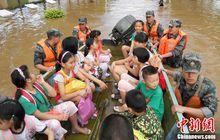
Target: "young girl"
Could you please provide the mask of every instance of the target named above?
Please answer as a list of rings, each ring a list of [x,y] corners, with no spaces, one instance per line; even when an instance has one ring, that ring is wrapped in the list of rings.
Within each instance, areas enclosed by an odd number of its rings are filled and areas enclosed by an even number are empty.
[[[110,58],[112,57],[110,49],[106,50],[103,50],[102,42],[101,37],[101,32],[98,30],[92,30],[90,36],[90,38],[93,38],[96,45],[98,45],[98,47],[96,51],[96,56],[97,54],[98,59],[100,62],[101,63],[108,63],[110,62]]]
[[[2,136],[0,136],[0,139],[3,140],[32,140],[34,139],[34,135],[38,132],[39,133],[43,133],[47,135],[48,136],[48,140],[54,140],[54,134],[46,125],[41,122],[36,118],[33,116],[25,115],[25,112],[21,105],[16,101],[9,99],[7,99],[0,104],[0,130],[2,130]],[[11,134],[10,132],[11,130]]]
[[[30,73],[27,66],[23,65],[18,68],[15,69],[11,74],[11,78],[12,82],[17,88],[16,94],[15,95],[15,99],[22,105],[24,109],[26,114],[31,115],[33,115],[39,119],[49,127],[51,126],[54,128],[55,138],[60,139],[61,139],[66,132],[66,130],[62,128],[59,122],[60,121],[65,121],[69,119],[72,125],[72,131],[75,132],[79,132],[85,134],[90,134],[90,130],[86,128],[83,128],[78,125],[76,113],[78,110],[73,102],[70,101],[61,103],[59,105],[53,106],[50,103],[47,98],[47,96],[54,97],[56,96],[56,92],[49,84],[45,82],[41,75],[36,78],[35,75]]]
[[[96,50],[98,49],[98,45],[95,43],[94,39],[90,38],[86,41],[86,47],[84,51],[84,56],[90,61],[91,65],[91,69],[86,69],[87,71],[90,70],[90,72],[96,76],[99,76],[101,72],[98,71],[103,71],[102,72],[102,77],[100,78],[104,79],[108,76],[109,76],[107,72],[108,68],[108,64],[106,63],[101,63],[98,59],[98,55],[97,57]],[[100,69],[101,67],[101,70]]]
[[[83,54],[81,53],[83,52],[78,51],[78,42],[77,38],[75,38],[71,36],[72,37],[67,37],[62,41],[62,45],[63,51],[68,51],[72,53],[73,56],[74,54],[75,59],[75,63],[74,68],[75,66],[78,70],[78,72],[82,73],[85,77],[86,78],[95,83],[103,90],[107,88],[107,86],[104,82],[90,74],[86,72],[83,68],[83,64],[89,64],[88,60],[86,59],[85,58]]]
[[[143,31],[144,23],[142,20],[136,20],[135,25],[135,31],[132,35],[131,40],[130,38],[131,44],[131,46],[123,45],[122,47],[122,51],[124,58],[127,58],[129,55],[129,51],[131,55],[133,50],[134,44],[134,39],[136,34],[142,32]]]
[[[58,71],[54,79],[56,87],[57,90],[59,94],[58,95],[56,98],[56,101],[60,102],[67,101],[72,101],[78,104],[81,99],[81,98],[85,98],[90,94],[92,94],[92,91],[90,85],[91,85],[89,80],[85,78],[82,74],[78,72],[78,68],[74,66],[75,64],[75,59],[73,55],[68,51],[63,51],[60,55],[58,60],[59,64],[57,64],[57,71]],[[76,79],[76,77],[78,77],[84,81],[86,82],[83,82],[81,81]],[[94,85],[92,85],[93,90],[94,89]],[[67,89],[68,87],[69,84],[69,90]]]

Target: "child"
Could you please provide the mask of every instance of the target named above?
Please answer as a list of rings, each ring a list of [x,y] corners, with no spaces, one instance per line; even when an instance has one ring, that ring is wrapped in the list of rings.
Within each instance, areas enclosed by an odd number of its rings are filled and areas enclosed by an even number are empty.
[[[103,50],[101,37],[99,36],[101,36],[101,32],[98,30],[92,30],[90,36],[90,38],[93,38],[96,45],[98,45],[98,47],[96,51],[96,54],[100,63],[108,63],[110,62],[110,58],[112,57],[110,49],[106,50]]]
[[[146,99],[147,103],[148,101],[148,106],[150,106],[154,111],[159,121],[162,121],[163,116],[164,112],[164,111],[163,93],[159,85],[159,80],[158,71],[155,67],[151,66],[148,66],[144,68],[143,69],[142,71],[143,81],[139,81],[139,82],[135,89],[140,90],[143,94]]]
[[[54,140],[54,134],[46,125],[41,122],[36,118],[33,116],[25,115],[25,112],[21,105],[16,101],[9,99],[8,99],[0,103],[0,130],[6,131],[10,131],[11,129],[11,133],[7,133],[12,135],[7,135],[7,137],[6,137],[3,132],[3,137],[0,137],[1,140],[4,139],[27,140],[32,140],[34,139],[34,135],[38,132],[39,133],[43,133],[47,135],[48,136],[48,140]]]
[[[90,38],[86,41],[86,47],[84,51],[84,56],[90,61],[91,65],[91,67],[90,72],[98,77],[101,75],[102,77],[100,78],[104,79],[110,75],[107,72],[108,68],[108,64],[106,63],[101,63],[98,59],[98,55],[97,57],[96,50],[98,49],[98,45],[95,43],[94,39]]]
[[[125,101],[128,107],[128,112],[124,113],[121,114],[127,117],[132,124],[134,130],[136,130],[142,133],[143,134],[145,139],[153,140],[157,140],[161,139],[162,140],[164,136],[164,132],[161,125],[160,120],[159,122],[153,110],[149,107],[147,107],[147,102],[146,104],[145,98],[142,93],[138,90],[135,89],[130,91],[126,94]]]
[[[100,130],[99,136],[99,140],[134,140],[134,136],[131,123],[127,120],[127,118],[121,115],[117,114],[112,114],[108,116],[107,116],[102,123]]]
[[[135,48],[133,52],[132,61],[135,66],[134,73],[137,73],[137,75],[141,75],[141,70],[146,66],[150,56],[148,51],[144,48]],[[124,100],[126,92],[132,89],[134,89],[138,82],[139,81],[126,73],[125,73],[121,75],[121,79],[118,84],[118,89],[119,89],[123,104]],[[115,106],[114,109],[116,111],[123,111],[120,108],[120,107]],[[130,66],[126,66],[130,69],[132,69],[128,67]],[[137,76],[140,77],[142,76]]]
[[[84,78],[90,79],[88,80],[92,81],[98,85],[101,89],[102,90],[106,89],[107,87],[107,86],[104,82],[99,79],[88,73],[82,68],[84,63],[89,64],[88,60],[86,59],[85,58],[83,54],[81,53],[83,52],[78,51],[78,42],[77,38],[71,37],[66,37],[62,42],[63,51],[68,51],[72,53],[73,56],[74,54],[75,59],[75,63],[74,68],[79,70],[77,71],[81,73],[86,77]]]
[[[79,71],[78,73],[77,67],[74,66],[75,62],[75,59],[73,55],[68,51],[64,51],[60,54],[59,58],[58,62],[59,62],[56,66],[58,72],[54,78],[55,83],[56,87],[55,89],[59,92],[58,96],[56,97],[56,101],[60,102],[67,101],[72,101],[77,104],[78,104],[81,99],[81,98],[85,98],[89,95],[87,94],[92,94],[92,91],[90,85],[90,81],[83,76]],[[76,76],[85,81],[86,82],[83,82],[79,80],[76,79]],[[92,85],[92,86],[94,90],[94,85]],[[68,87],[66,86],[69,86],[69,89],[67,89]]]
[[[134,46],[134,39],[137,33],[143,32],[144,22],[141,20],[136,20],[135,23],[135,28],[134,26],[135,30],[135,31],[132,35],[131,40],[130,38],[131,43],[131,47],[126,45],[123,45],[122,47],[122,51],[124,58],[127,58],[129,55],[130,49],[132,51]],[[130,53],[132,54],[132,52]]]
[[[111,66],[110,70],[116,82],[117,83],[119,82],[123,73],[127,73],[134,78],[138,80],[139,78],[139,76],[137,72],[134,73],[135,69],[135,65],[132,64],[132,55],[130,55],[130,56],[124,59],[116,61],[113,62]],[[138,32],[134,39],[134,47],[137,48],[146,48],[146,45],[148,40],[147,36],[144,32],[140,32],[139,34]],[[113,87],[113,94],[110,96],[114,99],[119,99],[119,93],[117,84],[116,84]],[[132,66],[132,70],[131,67],[131,65]],[[128,68],[129,66],[130,68]]]
[[[128,72],[128,71],[125,66],[125,64],[131,64],[132,58],[131,54],[130,56],[124,59],[116,61],[113,62],[110,69],[116,82],[119,82],[121,74],[126,73]],[[137,33],[134,39],[134,48],[146,48],[146,44],[148,40],[147,35],[143,32],[139,32],[141,33]],[[129,76],[130,75],[135,78],[139,77],[137,76],[139,75],[132,73],[134,72],[129,71]]]
[[[65,129],[62,128],[59,122],[60,121],[65,121],[69,119],[72,125],[72,131],[74,132],[76,131],[80,133],[86,134],[90,134],[90,130],[86,128],[83,128],[78,125],[76,113],[78,110],[73,102],[69,101],[58,104],[60,105],[52,106],[50,103],[47,98],[47,96],[54,97],[56,96],[56,92],[49,84],[45,82],[41,75],[36,78],[35,75],[30,73],[27,66],[23,65],[18,68],[15,69],[11,74],[11,78],[12,82],[17,88],[16,94],[15,95],[15,99],[22,105],[24,109],[26,114],[31,115],[33,115],[39,119],[49,127],[52,125],[55,129],[54,134],[55,132],[55,134],[59,132],[61,133],[59,137],[60,140],[64,133],[66,133]]]

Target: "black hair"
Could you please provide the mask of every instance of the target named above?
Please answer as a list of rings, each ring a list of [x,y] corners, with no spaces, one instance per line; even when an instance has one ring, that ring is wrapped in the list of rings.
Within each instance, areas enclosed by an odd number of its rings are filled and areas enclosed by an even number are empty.
[[[97,30],[92,30],[90,34],[90,38],[94,38],[93,39],[96,37],[100,36],[101,35],[101,31]]]
[[[138,33],[135,35],[134,41],[138,42],[139,43],[146,43],[148,40],[148,35],[147,37],[146,33],[142,32]]]
[[[88,54],[90,50],[91,45],[93,45],[94,41],[94,39],[92,38],[90,38],[86,40],[86,46],[84,50],[84,56],[86,57]]]
[[[139,22],[143,25],[141,26],[144,26],[144,22],[141,20],[136,20],[134,25]]]
[[[75,37],[69,36],[71,37],[66,37],[62,42],[62,47],[63,51],[68,51],[72,53],[73,55],[77,54],[78,48],[78,39]]]
[[[134,136],[132,126],[131,124],[126,117],[118,114],[112,114],[108,116],[107,116],[102,123],[100,130],[99,136],[99,140],[134,140]]]
[[[60,65],[63,63],[69,62],[67,61],[72,57],[73,57],[72,53],[68,51],[62,51],[60,55],[59,56],[58,61],[55,66],[56,70],[57,71],[61,70],[62,66]],[[63,58],[64,53],[65,55]]]
[[[9,121],[9,120],[13,119],[14,129],[16,130],[21,128],[23,121],[24,123],[25,112],[23,108],[18,102],[11,99],[8,99],[6,100],[0,104],[0,118],[1,120],[5,120]]]
[[[142,75],[144,79],[148,77],[146,76],[157,74],[158,73],[158,69],[150,65],[142,69]]]
[[[148,49],[142,48],[135,48],[133,51],[133,55],[137,57],[139,62],[144,63],[146,63],[149,59],[150,55],[148,51],[146,50]]]
[[[146,101],[144,95],[140,92],[142,91],[134,89],[129,91],[126,94],[125,101],[127,106],[133,110],[138,113],[140,113],[146,110]]]
[[[19,88],[25,88],[27,81],[26,83],[26,79],[30,78],[30,74],[27,66],[25,65],[23,65],[18,68],[21,70],[22,74],[16,69],[11,73],[11,80],[13,84],[17,87],[17,90],[15,95],[15,99],[18,100],[20,98],[21,94],[21,92]]]

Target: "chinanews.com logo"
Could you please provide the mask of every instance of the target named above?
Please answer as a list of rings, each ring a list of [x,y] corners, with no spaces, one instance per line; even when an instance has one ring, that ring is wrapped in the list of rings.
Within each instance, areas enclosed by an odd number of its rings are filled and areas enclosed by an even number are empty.
[[[179,131],[182,133],[177,135],[177,139],[196,139],[200,140],[204,139],[213,140],[217,139],[215,133],[215,121],[213,117],[209,118],[205,118],[201,120],[202,119],[196,118],[196,119],[191,117],[190,119],[184,118],[180,121],[177,123],[177,127],[181,130]],[[189,131],[193,133],[187,134],[186,133],[185,135],[183,127],[188,126]],[[204,131],[204,135],[203,133]]]

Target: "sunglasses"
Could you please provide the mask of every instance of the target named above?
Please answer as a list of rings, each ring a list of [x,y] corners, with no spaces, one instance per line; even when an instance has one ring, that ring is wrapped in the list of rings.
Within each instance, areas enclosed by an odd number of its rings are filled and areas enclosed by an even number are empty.
[[[153,16],[146,16],[146,18],[151,18]]]

